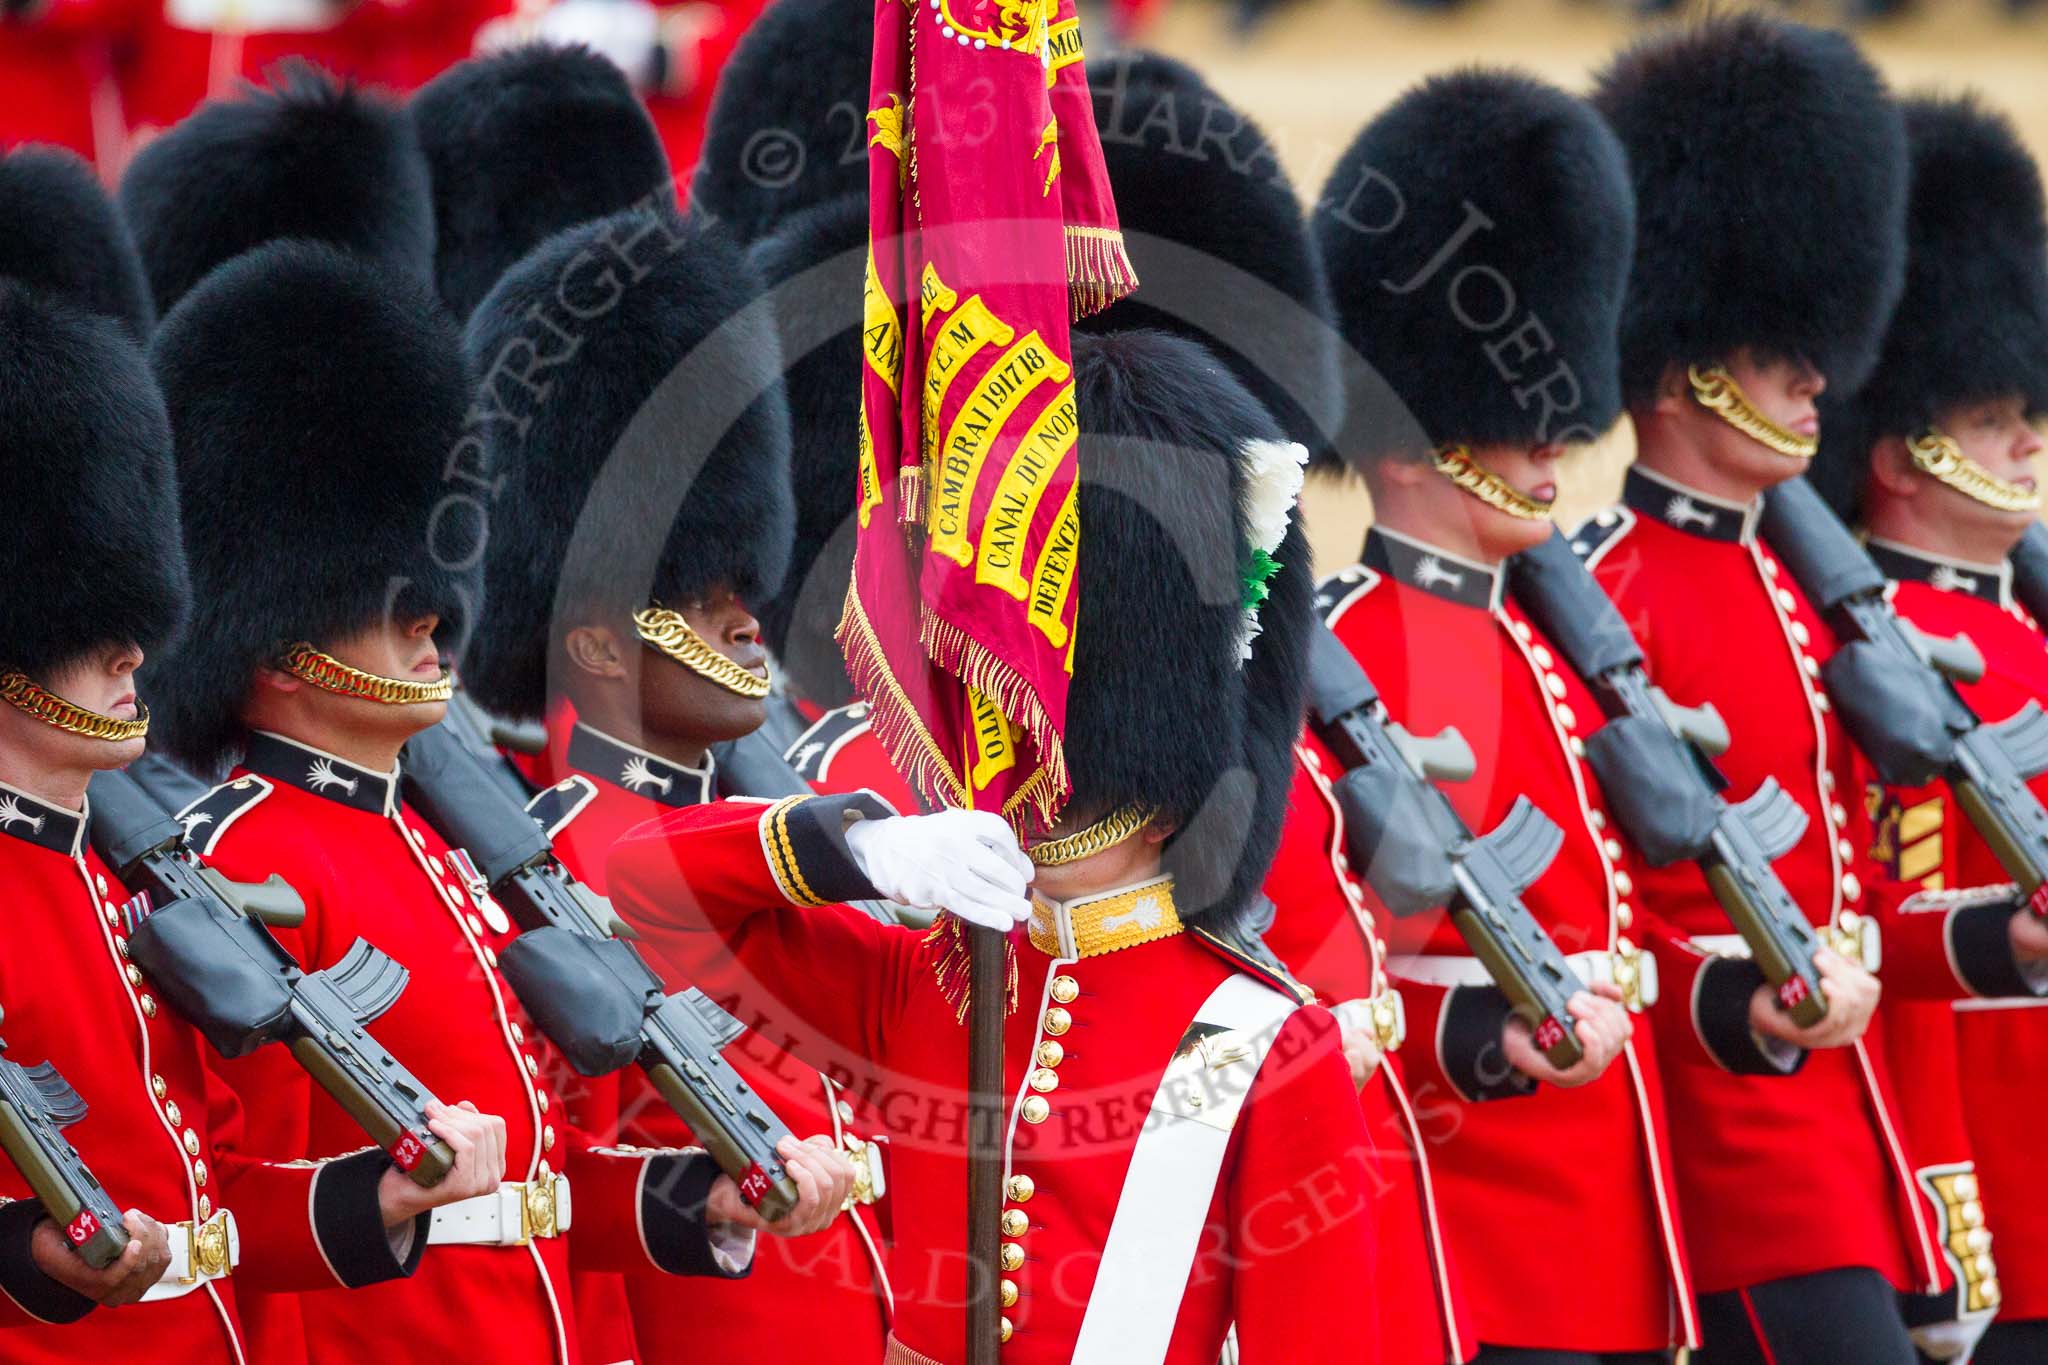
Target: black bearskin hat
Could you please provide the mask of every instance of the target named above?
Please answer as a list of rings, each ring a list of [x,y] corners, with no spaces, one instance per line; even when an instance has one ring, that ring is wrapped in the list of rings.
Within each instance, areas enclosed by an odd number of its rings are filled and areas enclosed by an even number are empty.
[[[1344,338],[1406,411],[1389,422],[1376,381],[1354,396],[1340,449],[1353,461],[1398,454],[1420,459],[1433,446],[1457,443],[1522,445],[1595,439],[1620,412],[1618,328],[1633,242],[1634,208],[1624,156],[1612,132],[1584,101],[1517,71],[1472,69],[1425,80],[1371,121],[1343,154],[1323,191],[1314,220]]]
[[[1825,404],[1814,480],[1846,516],[1855,513],[1872,443],[1885,436],[1912,436],[1932,425],[1943,408],[2018,393],[2035,415],[2048,410],[2048,230],[2040,172],[2007,117],[1966,98],[1917,98],[1903,104],[1911,159],[1906,285],[1870,381],[1850,400]]]
[[[1184,64],[1155,54],[1127,50],[1088,64],[1096,121],[1127,249],[1140,284],[1136,292],[1078,325],[1093,332],[1155,327],[1191,337],[1216,354],[1294,439],[1320,449],[1335,429],[1342,405],[1328,286],[1298,198],[1264,132]]]
[[[741,252],[719,226],[683,219],[670,209],[637,209],[570,229],[550,239],[503,277],[471,317],[466,344],[481,385],[477,429],[498,479],[484,578],[491,606],[463,662],[464,683],[481,704],[504,716],[535,717],[545,710],[557,606],[632,612],[656,600],[674,606],[713,587],[728,587],[749,604],[764,600],[781,585],[792,529],[788,421],[774,321]],[[576,352],[547,373],[546,394],[497,378],[499,358],[558,346],[548,321],[576,328]],[[630,253],[630,284],[609,269],[579,268],[578,260],[614,259]],[[562,317],[564,307],[587,312],[588,318]]]
[[[167,313],[209,270],[237,255],[278,238],[308,238],[360,253],[388,271],[426,279],[432,266],[433,227],[426,169],[412,124],[403,107],[301,62],[289,61],[274,69],[271,88],[250,87],[238,98],[210,101],[139,151],[119,186],[120,203],[137,239],[159,313]]]
[[[1667,365],[1715,364],[1740,346],[1808,360],[1838,393],[1852,391],[1866,378],[1903,280],[1906,159],[1903,122],[1879,75],[1848,36],[1754,14],[1725,15],[1641,41],[1620,55],[1600,77],[1592,98],[1626,149],[1637,203],[1637,244],[1621,326],[1623,401],[1648,400]]]
[[[796,213],[748,252],[765,288],[775,294],[789,407],[795,528],[789,567],[780,592],[754,608],[786,679],[801,697],[826,708],[844,704],[854,696],[834,634],[850,581],[855,543],[854,502],[861,394],[860,304],[868,224],[865,196],[846,196]]]
[[[0,597],[0,672],[19,669],[33,680],[102,646],[137,644],[150,651],[173,637],[188,607],[189,592],[178,519],[178,491],[167,415],[136,340],[117,319],[92,313],[12,279],[0,279],[0,464],[9,505],[0,552],[8,589]]]
[[[297,640],[320,646],[388,619],[437,613],[439,640],[454,643],[477,617],[480,533],[467,486],[446,476],[471,395],[458,336],[423,280],[321,244],[289,240],[243,254],[210,275],[162,320],[150,353],[174,429],[196,606],[189,646],[147,671],[143,691],[157,711],[167,750],[201,775],[218,771],[244,739],[238,712],[255,671]]]
[[[1312,594],[1309,551],[1297,511],[1291,511],[1248,660],[1242,659],[1244,570],[1249,562],[1259,454],[1286,440],[1277,424],[1221,363],[1193,342],[1165,332],[1137,331],[1074,337],[1081,488],[1079,506],[1086,570],[1065,736],[1074,812],[1094,819],[1128,803],[1153,806],[1181,826],[1166,850],[1182,910],[1215,923],[1234,919],[1252,903],[1278,842],[1292,774],[1292,745],[1301,724]]]
[[[458,319],[466,318],[505,271],[549,236],[568,227],[640,204],[673,202],[672,172],[652,121],[618,67],[587,48],[534,45],[458,63],[421,89],[410,104],[432,179],[436,237],[435,278],[443,301]]]
[[[749,27],[722,70],[711,104],[700,156],[690,187],[690,209],[715,215],[743,244],[759,239],[794,211],[848,193],[866,194],[868,182],[867,121],[873,41],[873,5],[865,0],[776,0]]]
[[[53,293],[93,312],[120,320],[138,345],[146,340],[156,314],[129,229],[85,162],[67,149],[31,146],[0,155],[0,274]]]

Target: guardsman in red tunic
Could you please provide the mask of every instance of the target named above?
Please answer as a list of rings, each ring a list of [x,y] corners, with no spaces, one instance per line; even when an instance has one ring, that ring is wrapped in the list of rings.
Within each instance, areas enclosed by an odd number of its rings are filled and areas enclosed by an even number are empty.
[[[731,1276],[745,1272],[757,1219],[702,1150],[626,1151],[600,1146],[569,1122],[542,1066],[550,1051],[496,967],[513,927],[465,858],[400,800],[396,764],[403,741],[442,717],[449,689],[441,651],[464,631],[479,599],[475,543],[446,521],[446,464],[472,397],[458,337],[427,286],[323,245],[279,241],[238,257],[209,275],[160,326],[151,354],[172,418],[197,606],[185,644],[144,679],[175,754],[200,773],[233,772],[184,817],[213,863],[238,880],[282,874],[306,900],[306,921],[284,939],[309,969],[331,965],[358,934],[410,969],[411,990],[372,1028],[436,1093],[465,1095],[507,1120],[505,1185],[434,1214],[435,1253],[412,1280],[351,1296],[315,1295],[264,1304],[266,1331],[299,1335],[311,1361],[453,1358],[578,1361],[568,1247],[592,1266]],[[338,1107],[262,1054],[222,1068],[251,1109],[252,1139],[317,1160],[355,1144]],[[836,1209],[847,1182],[802,1154],[792,1158],[806,1197],[789,1225],[806,1227],[822,1203]]]
[[[2048,230],[2038,169],[2008,121],[1970,99],[1919,98],[1904,103],[1911,162],[1906,289],[1887,332],[1878,367],[1854,400],[1828,407],[1814,477],[1845,517],[1868,528],[1870,553],[1895,583],[1893,602],[1900,615],[1934,636],[1968,636],[1986,660],[1985,676],[1961,691],[1985,722],[2003,721],[2031,702],[2048,702],[2048,657],[2038,624],[2013,599],[2007,554],[2041,511],[2034,460],[2043,445],[2032,424],[2048,407]],[[1886,1005],[1888,1055],[1903,1104],[1917,1181],[1958,1284],[1940,1297],[1908,1303],[1921,1350],[1939,1359],[1961,1359],[1989,1323],[1976,1362],[2016,1362],[2048,1358],[2048,1221],[2032,1159],[2038,1143],[2041,1079],[2048,1074],[2048,1013],[2020,998]],[[1891,876],[1924,890],[1931,908],[1984,887],[2009,888],[2009,878],[1943,784],[1912,790],[1869,789],[1877,814],[1877,854]],[[2020,995],[2019,982],[1976,982],[1974,996]],[[2020,914],[2011,927],[2048,944],[2042,920]]]
[[[503,276],[472,316],[467,342],[478,374],[523,346],[543,346],[560,281],[619,241],[644,241],[635,280],[606,311],[577,324],[577,353],[551,373],[545,401],[505,382],[486,392],[488,465],[501,480],[484,570],[489,611],[464,658],[465,688],[496,715],[548,723],[549,742],[533,773],[545,787],[531,807],[568,867],[600,894],[608,890],[605,857],[622,834],[669,811],[715,800],[713,745],[749,734],[761,723],[768,689],[766,655],[746,603],[768,595],[784,574],[791,524],[789,437],[777,342],[767,321],[728,322],[757,299],[759,285],[736,246],[716,228],[684,224],[668,209],[632,210],[558,233]],[[888,1284],[873,1204],[883,1185],[878,1150],[855,1119],[857,1097],[786,1053],[773,1029],[750,1033],[727,1050],[736,1070],[797,1133],[822,1133],[865,1174],[850,1204],[820,1235],[762,1247],[747,1281],[685,1284],[639,1275],[626,1286],[640,1358],[652,1365],[703,1359],[878,1360],[887,1330]],[[586,1082],[569,1107],[586,1125],[613,1124],[634,1145],[678,1145],[686,1129],[637,1076]],[[663,432],[662,459],[631,474],[635,425]],[[714,386],[675,381],[694,365],[724,377]]]
[[[1342,407],[1327,280],[1298,198],[1265,131],[1184,64],[1156,54],[1127,49],[1091,62],[1095,116],[1121,224],[1143,289],[1078,325],[1099,332],[1142,325],[1176,331],[1212,349],[1291,437],[1316,450],[1327,444]],[[1472,1337],[1437,1218],[1426,1143],[1409,1107],[1397,1060],[1377,1065],[1359,1097],[1372,1141],[1372,1176],[1378,1224],[1374,1297],[1381,1322],[1379,1360],[1390,1365],[1435,1365],[1470,1354]],[[1359,1001],[1374,994],[1370,971],[1336,970],[1327,955],[1296,963],[1290,954],[1316,955],[1345,905],[1324,848],[1304,860],[1284,846],[1264,887],[1277,912],[1263,939],[1326,1003]],[[1296,770],[1291,802],[1321,804],[1305,770]],[[1354,1036],[1369,1051],[1378,1052],[1381,1040],[1362,1032]],[[1338,1010],[1340,1019],[1373,1012],[1369,1004]]]
[[[1323,989],[1360,998],[1391,1025],[1407,1017],[1399,1105],[1428,1145],[1428,1196],[1467,1304],[1477,1360],[1652,1361],[1698,1341],[1653,1053],[1644,1009],[1657,999],[1632,893],[1636,859],[1610,828],[1580,740],[1599,715],[1593,699],[1503,593],[1503,559],[1549,534],[1557,461],[1567,442],[1589,440],[1614,420],[1616,327],[1633,221],[1622,158],[1613,136],[1585,103],[1519,73],[1492,70],[1434,79],[1408,93],[1364,129],[1334,170],[1313,220],[1344,337],[1365,363],[1337,449],[1370,483],[1377,518],[1359,563],[1322,584],[1320,614],[1378,685],[1391,718],[1420,735],[1455,725],[1479,759],[1474,780],[1446,789],[1471,828],[1486,832],[1524,795],[1564,830],[1561,850],[1524,899],[1586,983],[1571,1001],[1586,1056],[1567,1072],[1547,1063],[1472,950],[1441,913],[1390,922],[1358,880],[1330,788],[1342,769],[1314,737],[1303,740],[1298,798],[1275,873],[1314,890],[1299,906],[1284,897],[1273,943]],[[1541,1257],[1503,1228],[1569,1228],[1576,1255]]]
[[[1572,537],[1638,637],[1653,675],[1679,704],[1716,706],[1734,738],[1717,762],[1737,794],[1774,778],[1807,812],[1806,834],[1774,867],[1792,896],[1840,949],[1822,960],[1828,1017],[1802,1032],[1759,989],[1737,1026],[1739,1051],[1668,1058],[1665,1075],[1681,1198],[1702,1299],[1706,1361],[1805,1358],[1905,1363],[1913,1354],[1894,1291],[1939,1292],[1949,1277],[1876,1039],[1861,1036],[1875,1007],[1878,928],[1889,994],[1943,1000],[1967,992],[1974,973],[2010,958],[2003,913],[1992,907],[1903,916],[1872,860],[1854,753],[1818,682],[1834,640],[1756,530],[1762,490],[1804,471],[1819,427],[1814,400],[1826,383],[1853,388],[1869,370],[1902,273],[1906,159],[1902,121],[1876,73],[1844,36],[1744,15],[1645,41],[1604,72],[1593,97],[1627,149],[1637,197],[1638,238],[1622,325],[1622,384],[1639,445],[1620,506],[1597,514]],[[1678,864],[1639,877],[1669,991],[1679,970],[1724,978],[1756,970],[1696,865]]]
[[[433,282],[451,316],[466,321],[504,273],[555,233],[644,204],[673,208],[674,192],[667,160],[648,114],[613,63],[588,50],[533,46],[458,63],[435,78],[408,102],[433,188]],[[473,359],[481,397],[450,466],[451,477],[493,523],[504,511],[504,471],[495,467],[491,451],[518,436],[509,407],[548,387],[580,350],[569,327],[584,325],[568,308],[587,310],[603,296],[605,278],[632,280],[635,268],[603,251],[565,287],[570,303],[547,313],[560,327],[534,326],[529,337],[512,337]],[[600,1363],[641,1357],[622,1276],[578,1267],[573,1274],[585,1358]],[[554,1078],[583,1128],[607,1141],[617,1138],[615,1107],[621,1083],[649,1102],[653,1092],[634,1078],[588,1080],[565,1069]],[[530,786],[541,782],[529,753],[507,756]],[[569,862],[579,877],[602,869],[602,854]],[[521,666],[542,666],[537,653]]]
[[[420,1190],[375,1149],[313,1162],[263,1160],[239,1106],[211,1070],[199,1033],[159,1002],[126,957],[127,893],[88,843],[87,779],[140,756],[149,724],[132,676],[144,652],[176,632],[191,596],[179,532],[171,428],[134,334],[135,320],[102,313],[94,290],[140,273],[109,205],[81,164],[40,183],[72,232],[42,235],[40,261],[14,239],[0,291],[0,422],[8,432],[3,474],[12,504],[4,552],[11,579],[0,626],[0,868],[9,904],[0,957],[0,1004],[11,1062],[53,1062],[89,1107],[65,1135],[121,1209],[132,1241],[106,1271],[91,1271],[4,1157],[0,1157],[0,1360],[29,1363],[139,1357],[240,1363],[248,1358],[236,1291],[284,1292],[361,1286],[410,1275],[428,1246],[427,1204],[496,1182],[501,1123],[461,1108],[436,1113],[431,1125],[461,1156],[436,1194]],[[0,216],[25,220],[12,161],[0,176]]]
[[[896,1313],[887,1362],[960,1361],[964,1329],[964,942],[951,919],[924,935],[832,902],[879,895],[1011,929],[1016,1007],[1007,1015],[1005,1055],[1011,1104],[998,1267],[1003,1359],[1027,1362],[1159,1361],[1211,1365],[1232,1322],[1245,1363],[1376,1359],[1371,1250],[1373,1208],[1357,1102],[1329,1015],[1226,945],[1227,922],[1255,896],[1283,813],[1308,606],[1305,541],[1290,515],[1298,453],[1221,365],[1181,338],[1136,332],[1074,341],[1081,441],[1081,515],[1093,567],[1083,595],[1066,739],[1074,793],[1058,837],[1034,846],[1035,883],[1005,824],[983,811],[891,819],[872,797],[819,797],[691,808],[630,834],[612,853],[610,891],[652,956],[776,1014],[814,1058],[841,1058],[871,1078],[892,1128]],[[1248,620],[1244,586],[1278,560],[1258,622]],[[1220,560],[1187,558],[1189,544],[1216,546]]]

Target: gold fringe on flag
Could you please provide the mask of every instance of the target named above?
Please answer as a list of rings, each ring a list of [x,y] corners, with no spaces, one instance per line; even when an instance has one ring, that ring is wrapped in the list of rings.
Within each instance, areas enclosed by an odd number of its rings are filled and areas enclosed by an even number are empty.
[[[895,676],[851,583],[835,638],[842,648],[849,677],[859,694],[870,701],[870,721],[886,752],[920,796],[935,806],[967,807],[967,794],[952,765]]]
[[[962,921],[950,914],[943,914],[932,926],[922,941],[926,945],[944,945],[933,968],[934,976],[943,998],[956,1007],[956,1022],[964,1024],[970,1001],[970,966],[971,952]],[[1018,1002],[1018,962],[1014,944],[1006,939],[1004,945],[1007,988],[1006,1015],[1016,1012]]]
[[[1050,827],[1070,786],[1062,738],[1035,692],[1012,667],[959,628],[941,618],[927,605],[921,609],[920,637],[928,657],[971,688],[992,699],[1005,718],[1025,731],[1036,748],[1039,772],[1015,794],[1002,813],[1016,824],[1014,813],[1027,806],[1043,825]]]
[[[1079,320],[1100,311],[1135,290],[1139,282],[1118,229],[1071,225],[1064,228],[1071,317]]]

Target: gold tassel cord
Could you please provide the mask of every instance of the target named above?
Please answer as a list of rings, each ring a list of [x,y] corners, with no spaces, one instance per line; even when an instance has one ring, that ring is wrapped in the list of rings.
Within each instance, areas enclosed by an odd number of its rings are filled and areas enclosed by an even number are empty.
[[[715,649],[692,629],[680,614],[670,609],[654,606],[637,612],[632,618],[639,636],[646,644],[718,686],[743,698],[758,699],[766,697],[772,688],[769,679],[739,665]]]
[[[453,695],[452,677],[445,668],[433,682],[394,679],[360,670],[325,653],[306,642],[300,642],[288,648],[277,664],[282,670],[315,686],[338,695],[369,700],[388,705],[413,705],[448,701]]]
[[[33,717],[60,730],[90,738],[112,742],[123,742],[145,737],[149,727],[149,714],[146,707],[138,707],[138,715],[132,720],[117,719],[86,709],[53,694],[18,671],[0,674],[0,698]]]
[[[1818,450],[1818,438],[1800,435],[1779,425],[1756,409],[1733,377],[1721,366],[1690,366],[1688,378],[1695,399],[1737,430],[1776,453],[1800,461],[1809,461]]]
[[[1035,866],[1061,866],[1080,861],[1123,843],[1143,831],[1157,815],[1157,808],[1127,804],[1076,833],[1030,846],[1026,851]]]
[[[1909,439],[1907,448],[1914,467],[1979,503],[2001,511],[2016,512],[2038,510],[2043,503],[2039,490],[2030,490],[1997,477],[1964,453],[1955,439],[1934,429]]]
[[[1516,518],[1526,520],[1543,520],[1549,517],[1555,503],[1536,500],[1522,493],[1497,475],[1479,465],[1464,445],[1449,445],[1434,451],[1431,458],[1433,467],[1460,489],[1485,504]]]

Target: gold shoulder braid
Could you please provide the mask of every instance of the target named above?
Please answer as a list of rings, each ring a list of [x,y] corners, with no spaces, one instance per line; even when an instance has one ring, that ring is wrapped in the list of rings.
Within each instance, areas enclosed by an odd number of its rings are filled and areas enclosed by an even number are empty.
[[[2038,490],[2028,490],[1999,478],[1965,454],[1953,438],[1937,430],[1930,429],[1910,439],[1906,444],[1914,467],[1973,500],[2001,511],[2032,511],[2041,507],[2042,497]]]
[[[1535,521],[1548,518],[1554,504],[1536,500],[1524,494],[1473,460],[1467,446],[1449,445],[1432,452],[1432,466],[1459,488],[1485,504],[1516,518]]]
[[[1803,461],[1812,459],[1818,448],[1818,439],[1797,434],[1777,424],[1756,409],[1735,380],[1722,366],[1689,366],[1688,378],[1694,397],[1703,406],[1714,412],[1732,427],[1778,454]]]
[[[632,619],[642,641],[651,647],[725,690],[747,699],[758,699],[768,695],[772,685],[767,678],[742,667],[716,650],[694,631],[678,612],[656,605],[635,613]]]
[[[149,727],[148,708],[138,706],[138,715],[133,720],[121,720],[86,709],[53,694],[17,670],[0,674],[0,698],[39,720],[63,731],[105,741],[121,742],[145,737]]]
[[[1140,833],[1157,815],[1157,808],[1134,805],[1126,805],[1075,833],[1027,847],[1026,853],[1034,864],[1040,866],[1059,866],[1079,861],[1122,843]]]
[[[408,705],[448,701],[453,695],[452,677],[445,669],[433,683],[388,678],[355,668],[319,650],[306,641],[289,646],[277,664],[282,670],[315,686],[338,695],[365,699],[389,705]]]

